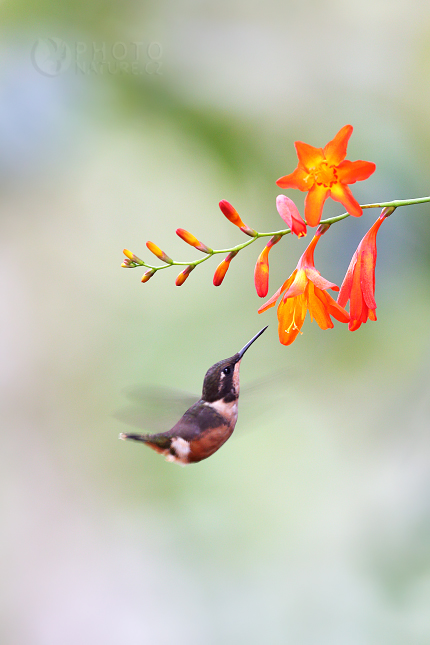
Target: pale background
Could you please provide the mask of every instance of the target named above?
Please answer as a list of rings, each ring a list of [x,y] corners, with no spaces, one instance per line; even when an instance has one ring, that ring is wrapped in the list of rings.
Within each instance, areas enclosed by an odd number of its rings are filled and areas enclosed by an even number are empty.
[[[217,258],[196,269],[181,290],[174,286],[175,269],[167,269],[142,286],[140,270],[120,269],[124,246],[150,260],[144,242],[151,239],[178,260],[198,257],[173,232],[182,226],[213,247],[232,246],[245,238],[218,210],[219,199],[231,200],[248,224],[265,231],[283,226],[275,210],[276,179],[296,167],[295,139],[322,146],[347,122],[355,126],[347,158],[375,161],[377,173],[352,188],[360,203],[424,196],[429,193],[430,125],[430,3],[409,0],[222,2],[42,1],[1,3],[0,159],[2,244],[2,421],[1,642],[7,645],[168,645],[173,644],[424,645],[430,642],[430,509],[429,370],[430,206],[400,209],[380,228],[377,276],[378,321],[351,333],[339,323],[325,333],[308,320],[294,345],[286,349],[277,341],[275,309],[258,317],[259,300],[253,289],[253,267],[262,242],[238,255],[220,289],[211,286]],[[112,415],[125,404],[126,387],[154,384],[199,392],[206,368],[235,352],[265,324],[271,324],[242,362],[242,385],[267,379],[250,402],[243,399],[235,436],[209,460],[183,470],[140,445],[119,442],[116,436],[127,428]],[[352,253],[378,212],[367,210],[361,220],[350,219],[333,227],[318,247],[315,260],[324,277],[340,284]],[[76,44],[105,44],[108,58],[115,43],[124,42],[130,56],[133,42],[141,42],[138,73],[76,72]],[[53,77],[43,75],[31,59],[51,36],[70,46],[70,66]],[[286,238],[271,252],[271,294],[290,273],[306,243]],[[159,58],[161,74],[156,74],[147,53],[151,43],[160,43]],[[341,205],[327,202],[325,217],[343,212]],[[287,191],[302,209],[303,193]]]

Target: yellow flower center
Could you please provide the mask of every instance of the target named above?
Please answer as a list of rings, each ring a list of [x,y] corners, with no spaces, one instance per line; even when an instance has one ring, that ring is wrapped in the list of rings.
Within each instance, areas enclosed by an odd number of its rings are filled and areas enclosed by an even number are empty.
[[[322,185],[329,188],[334,184],[338,183],[338,178],[335,166],[329,166],[327,162],[322,162],[312,170],[315,181],[318,185]]]

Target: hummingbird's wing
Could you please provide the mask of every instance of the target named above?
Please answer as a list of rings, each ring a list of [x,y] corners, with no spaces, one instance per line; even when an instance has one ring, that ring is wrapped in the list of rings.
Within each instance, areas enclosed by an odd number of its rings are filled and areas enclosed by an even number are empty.
[[[124,391],[126,396],[132,403],[113,413],[114,417],[126,423],[153,433],[165,432],[171,428],[194,403],[199,399],[199,395],[194,395],[184,391],[168,388],[155,386],[132,387]]]
[[[114,412],[113,416],[123,422],[151,433],[163,433],[171,429],[189,408],[199,400],[199,396],[188,392],[159,386],[139,386],[126,389],[124,393],[131,403]],[[251,427],[258,428],[257,422],[267,411],[274,398],[280,406],[285,402],[286,383],[295,375],[291,369],[282,369],[259,379],[254,380],[242,387],[239,399],[239,407],[238,424],[235,434],[244,432]]]

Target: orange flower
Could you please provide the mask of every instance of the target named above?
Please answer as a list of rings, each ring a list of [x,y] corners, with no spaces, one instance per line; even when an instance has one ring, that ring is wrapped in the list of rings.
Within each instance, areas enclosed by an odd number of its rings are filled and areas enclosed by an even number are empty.
[[[257,312],[260,313],[275,305],[280,295],[285,292],[279,304],[277,313],[279,325],[278,329],[280,342],[285,345],[289,345],[294,341],[301,329],[308,309],[312,320],[314,318],[321,329],[333,328],[333,324],[330,315],[341,322],[349,322],[349,314],[325,291],[329,288],[338,292],[339,287],[323,278],[314,266],[314,249],[320,237],[327,230],[327,226],[321,226],[302,256],[292,274],[280,288]]]
[[[375,270],[377,255],[376,237],[382,222],[393,212],[394,208],[388,208],[383,210],[380,216],[362,239],[352,258],[337,299],[338,304],[344,307],[350,299],[350,314],[349,331],[355,331],[369,319],[373,321],[377,320],[375,312],[377,306],[374,298],[375,288]]]
[[[362,209],[351,193],[348,185],[366,179],[374,172],[376,167],[374,163],[359,160],[353,162],[345,160],[348,142],[353,130],[352,125],[346,125],[337,134],[324,148],[317,148],[299,141],[295,142],[299,163],[294,172],[277,180],[277,185],[282,188],[297,188],[302,191],[309,191],[305,201],[305,219],[310,226],[315,226],[319,224],[324,203],[328,197],[341,203],[351,215],[358,217],[362,215]]]

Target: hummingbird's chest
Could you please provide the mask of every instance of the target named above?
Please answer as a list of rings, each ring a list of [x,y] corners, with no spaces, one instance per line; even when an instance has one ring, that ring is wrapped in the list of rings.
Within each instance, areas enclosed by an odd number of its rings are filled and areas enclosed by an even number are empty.
[[[207,458],[215,452],[226,442],[233,432],[237,421],[238,408],[237,399],[229,402],[219,401],[209,403],[201,401],[190,409],[183,418],[170,432],[172,440],[169,452],[165,457],[170,461],[176,461],[183,464],[197,462]]]
[[[217,401],[206,405],[220,417],[221,423],[202,432],[190,442],[190,452],[188,456],[189,462],[197,462],[207,458],[219,449],[229,438],[233,432],[237,421],[238,411],[238,402],[236,400],[231,402]]]
[[[220,415],[226,420],[229,425],[233,424],[233,430],[237,421],[238,413],[238,398],[233,401],[227,402],[223,400],[216,401],[206,405],[210,406],[212,408]]]

